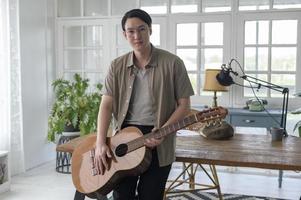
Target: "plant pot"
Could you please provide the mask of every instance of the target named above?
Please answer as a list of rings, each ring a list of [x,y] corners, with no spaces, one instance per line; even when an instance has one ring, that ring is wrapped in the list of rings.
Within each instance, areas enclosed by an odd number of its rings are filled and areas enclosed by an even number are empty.
[[[62,132],[62,136],[68,136],[66,137],[76,136],[80,136],[80,131],[76,131],[72,132]]]
[[[69,125],[66,124],[64,128],[64,132],[79,132],[79,129],[78,124],[75,128],[73,125],[74,124],[69,124]]]
[[[64,130],[62,133],[63,136],[80,136],[80,131],[77,124],[77,127],[75,127],[71,124],[69,125],[65,125]]]

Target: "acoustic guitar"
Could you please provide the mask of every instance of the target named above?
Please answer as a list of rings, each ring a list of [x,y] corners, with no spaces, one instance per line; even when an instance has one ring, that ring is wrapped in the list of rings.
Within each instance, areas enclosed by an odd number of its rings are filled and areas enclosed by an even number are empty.
[[[180,129],[184,128],[189,125],[199,122],[203,123],[215,121],[225,118],[228,112],[227,109],[220,107],[215,107],[217,108],[208,109],[188,116],[178,122],[161,128],[153,132],[143,135],[139,129],[135,127],[128,127],[123,129],[115,135],[107,138],[107,143],[111,150],[112,157],[109,162],[109,170],[106,170],[102,175],[98,174],[93,162],[96,138],[96,134],[88,137],[73,151],[72,160],[72,176],[73,182],[77,190],[83,193],[87,194],[95,192],[102,195],[105,195],[112,191],[114,187],[123,177],[133,175],[138,175],[146,171],[151,161],[151,150],[144,145],[144,141],[148,138],[160,138],[173,133]]]

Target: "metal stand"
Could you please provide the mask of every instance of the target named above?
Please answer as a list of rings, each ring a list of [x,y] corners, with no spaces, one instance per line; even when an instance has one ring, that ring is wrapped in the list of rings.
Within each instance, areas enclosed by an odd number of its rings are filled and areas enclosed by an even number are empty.
[[[183,171],[173,180],[169,180],[167,181],[172,183],[166,188],[164,195],[164,199],[167,199],[167,194],[170,193],[179,193],[187,191],[200,190],[209,190],[216,189],[220,200],[224,200],[223,199],[219,183],[218,176],[216,170],[215,165],[209,165],[211,173],[211,175],[201,164],[189,163],[183,163]],[[214,185],[210,185],[198,183],[195,182],[195,175],[198,168],[199,167],[200,167],[211,181]],[[190,189],[178,189],[179,185],[180,186],[184,184],[188,184],[189,188]],[[196,189],[196,187],[197,186],[200,188]],[[187,178],[185,178],[186,176],[187,174]]]
[[[56,171],[60,173],[70,174],[71,172],[71,158],[72,154],[68,152],[65,152],[57,151],[56,160]],[[65,143],[79,136],[66,136],[62,135],[59,140],[57,146]]]
[[[231,81],[227,81],[227,86],[231,86],[229,85],[234,84],[245,87],[247,86],[235,83],[231,77],[229,75],[231,73],[246,81],[250,82],[250,87],[253,91],[254,95],[259,102],[260,102],[258,98],[255,94],[253,89],[256,88],[258,90],[263,87],[264,87],[277,92],[282,93],[283,96],[282,101],[282,109],[281,122],[279,122],[272,117],[269,112],[265,109],[264,109],[267,113],[275,122],[279,124],[280,127],[284,129],[284,136],[287,137],[288,135],[286,129],[286,124],[288,108],[289,90],[287,87],[283,87],[251,76],[245,74],[244,72],[242,76],[241,76],[236,72],[232,70],[231,65],[231,64],[234,60],[237,63],[243,73],[243,70],[240,64],[236,59],[232,58],[229,63],[227,67],[224,63],[221,67],[223,71],[227,74],[227,77],[231,79]],[[278,185],[280,189],[282,186],[283,171],[281,169],[279,172]],[[254,87],[252,84],[256,85],[258,87]]]

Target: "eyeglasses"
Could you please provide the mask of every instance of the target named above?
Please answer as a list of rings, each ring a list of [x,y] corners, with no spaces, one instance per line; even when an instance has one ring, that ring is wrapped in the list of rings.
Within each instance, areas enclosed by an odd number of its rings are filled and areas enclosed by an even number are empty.
[[[147,33],[147,26],[143,25],[142,25],[137,28],[129,28],[125,31],[129,38],[130,37],[134,37],[134,36],[136,33],[143,34]]]

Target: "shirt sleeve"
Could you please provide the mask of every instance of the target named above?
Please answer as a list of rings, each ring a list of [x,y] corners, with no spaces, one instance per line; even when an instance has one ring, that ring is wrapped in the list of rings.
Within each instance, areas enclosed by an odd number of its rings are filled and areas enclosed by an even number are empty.
[[[195,94],[194,93],[194,92],[189,78],[187,73],[186,68],[183,61],[179,58],[178,58],[175,63],[175,72],[174,76],[175,90],[175,97],[177,100],[181,98],[187,98]]]
[[[103,95],[113,96],[113,83],[114,79],[113,66],[114,66],[113,62],[112,62],[109,68],[109,70],[105,78],[104,85],[102,88],[101,93]]]

